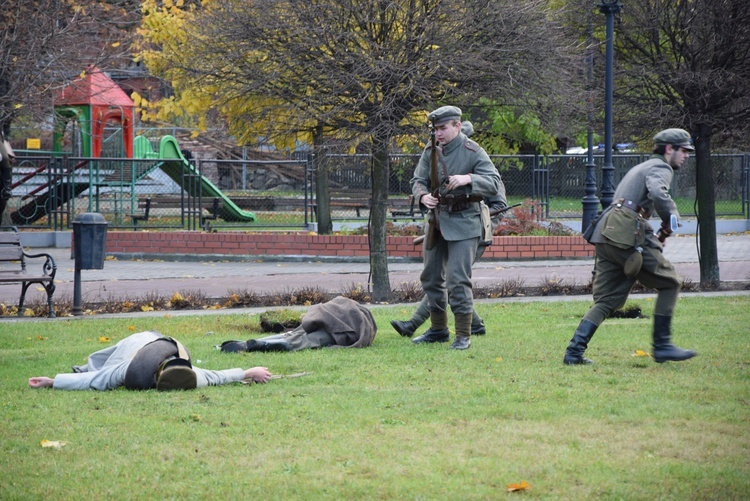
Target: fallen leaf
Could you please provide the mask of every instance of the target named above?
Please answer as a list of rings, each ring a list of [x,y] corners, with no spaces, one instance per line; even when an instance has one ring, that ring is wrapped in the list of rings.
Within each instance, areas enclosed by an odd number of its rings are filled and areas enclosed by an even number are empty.
[[[67,442],[59,441],[52,441],[44,439],[41,442],[41,447],[46,448],[52,448],[59,449],[65,446]]]
[[[647,352],[642,350],[636,350],[633,354],[632,356],[635,357],[648,357],[652,356]]]
[[[110,342],[110,338],[105,336],[99,336],[98,341],[98,342],[103,343],[105,343]]]
[[[518,491],[529,490],[530,488],[530,484],[528,484],[525,480],[518,483],[514,483],[506,485],[508,493],[509,492],[514,492]]]

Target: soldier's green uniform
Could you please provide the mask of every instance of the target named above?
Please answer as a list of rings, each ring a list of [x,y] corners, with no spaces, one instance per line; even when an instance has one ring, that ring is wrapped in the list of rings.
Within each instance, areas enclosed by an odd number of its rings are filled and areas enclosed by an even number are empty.
[[[585,235],[596,248],[595,274],[593,284],[593,296],[595,303],[586,314],[577,329],[566,351],[563,363],[572,365],[592,363],[583,354],[596,329],[614,311],[624,305],[636,280],[658,292],[654,310],[654,357],[657,362],[685,360],[695,355],[692,351],[682,350],[671,345],[671,321],[682,280],[671,263],[662,255],[663,245],[647,221],[654,213],[662,220],[661,231],[665,239],[671,233],[670,224],[672,217],[679,219],[678,211],[668,192],[674,175],[673,168],[663,154],[655,154],[652,158],[634,167],[623,177],[614,194],[614,202],[594,221],[591,235]],[[657,134],[654,138],[655,145],[670,146],[669,155],[674,151],[694,151],[689,134],[682,129],[668,129]]]
[[[409,320],[405,321],[391,320],[390,323],[399,334],[406,337],[412,337],[416,330],[430,317],[429,302],[427,296],[424,296],[417,309]],[[490,213],[503,209],[507,207],[507,202],[504,187],[501,182],[500,190],[497,194],[484,200],[489,209]],[[474,309],[472,318],[471,329],[471,335],[484,335],[486,332],[486,326],[481,318]],[[469,121],[463,121],[461,124],[461,132],[469,138],[474,132],[473,124]],[[498,227],[504,215],[503,213],[498,213],[491,217],[491,233],[494,234],[495,229]],[[478,246],[474,262],[482,256],[487,247],[483,243]]]
[[[431,249],[424,248],[424,268],[420,278],[424,290],[429,302],[431,327],[426,334],[415,339],[415,343],[448,341],[447,308],[449,303],[455,318],[456,341],[452,347],[462,349],[468,348],[473,309],[471,270],[483,230],[480,215],[480,202],[485,198],[494,196],[500,191],[502,184],[499,173],[483,148],[459,131],[457,135],[445,145],[438,145],[438,181],[441,186],[449,177],[457,175],[470,175],[471,183],[449,191],[441,188],[438,205],[435,210],[440,230],[436,245]],[[427,145],[416,168],[411,182],[413,194],[423,208],[421,197],[431,193],[430,166],[431,145]],[[446,106],[433,111],[428,117],[436,127],[446,123],[460,121],[461,109],[451,106]]]

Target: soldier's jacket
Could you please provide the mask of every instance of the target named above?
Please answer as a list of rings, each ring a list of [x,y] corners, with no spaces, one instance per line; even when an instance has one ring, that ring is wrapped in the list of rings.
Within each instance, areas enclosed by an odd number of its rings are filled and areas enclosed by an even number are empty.
[[[438,172],[440,186],[448,176],[471,174],[472,183],[449,192],[442,189],[441,195],[475,195],[479,197],[492,197],[501,191],[505,192],[499,173],[483,148],[460,132],[446,147],[438,147]],[[437,210],[440,230],[445,240],[452,241],[481,237],[482,229],[480,218],[480,206],[478,201],[469,203],[466,209],[449,213],[445,206],[439,204]],[[415,170],[411,183],[413,194],[419,201],[423,195],[430,193],[430,159],[431,145],[428,143]]]
[[[679,220],[679,214],[675,204],[668,192],[675,172],[662,155],[654,155],[652,158],[630,169],[617,186],[613,198],[613,204],[603,212],[596,225],[590,243],[606,243],[622,248],[631,248],[644,245],[661,249],[662,245],[646,220],[653,215],[658,215],[664,227],[669,227],[670,216],[675,214]],[[616,206],[619,200],[630,200],[642,208],[641,213],[637,214],[629,208]]]

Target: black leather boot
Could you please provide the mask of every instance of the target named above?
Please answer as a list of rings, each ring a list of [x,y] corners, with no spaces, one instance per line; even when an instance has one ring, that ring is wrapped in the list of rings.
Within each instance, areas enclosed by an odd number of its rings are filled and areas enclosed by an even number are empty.
[[[583,355],[590,341],[598,326],[592,322],[584,319],[580,323],[573,336],[566,350],[564,361],[564,365],[584,365],[594,363],[589,359],[584,357]]]
[[[405,321],[391,320],[390,323],[395,330],[402,336],[407,337],[412,337],[416,329],[410,319],[409,321]]]
[[[443,311],[434,311],[430,313],[431,326],[423,335],[416,337],[411,341],[415,344],[445,342],[449,341],[450,335],[447,325],[447,312]]]
[[[435,330],[430,328],[423,334],[413,339],[412,342],[415,344],[430,343],[441,342],[445,342],[449,341],[450,335],[448,328],[441,330]]]
[[[486,328],[483,320],[475,312],[472,318],[471,331],[471,335],[486,335]]]
[[[455,323],[456,337],[450,348],[458,350],[464,350],[469,348],[471,344],[470,340],[472,319],[472,314],[455,314]]]
[[[234,340],[229,340],[231,341],[226,341],[221,344],[220,347],[221,352],[229,353],[246,352],[247,350],[247,342],[240,341]]]
[[[661,315],[654,315],[653,346],[653,358],[658,363],[662,363],[668,361],[681,361],[689,359],[697,355],[695,351],[682,349],[671,344],[671,323],[672,317]]]
[[[271,339],[267,340],[261,339],[251,339],[247,341],[247,352],[281,352],[292,351],[292,347],[290,343],[283,339]]]

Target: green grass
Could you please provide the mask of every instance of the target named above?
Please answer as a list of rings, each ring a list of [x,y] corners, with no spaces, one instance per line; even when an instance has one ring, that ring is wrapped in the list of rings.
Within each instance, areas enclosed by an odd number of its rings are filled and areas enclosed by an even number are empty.
[[[3,418],[0,499],[246,499],[504,499],[507,484],[527,481],[532,489],[512,495],[538,499],[747,499],[750,494],[750,386],[749,296],[680,299],[674,321],[675,344],[699,351],[699,356],[687,362],[658,364],[646,357],[633,357],[635,350],[650,351],[650,319],[610,319],[599,329],[586,354],[597,363],[589,367],[563,367],[563,351],[590,301],[478,304],[489,334],[475,339],[470,350],[458,353],[442,345],[416,346],[392,331],[387,320],[410,316],[413,305],[373,308],[380,331],[372,347],[361,350],[322,350],[277,354],[221,354],[212,347],[224,340],[257,337],[258,316],[232,315],[115,319],[92,318],[10,322],[0,325],[0,397]],[[185,392],[71,392],[29,389],[27,377],[67,372],[72,364],[83,363],[86,355],[137,331],[155,329],[184,341],[199,366],[216,369],[262,365],[279,374],[310,372],[307,376],[250,386],[236,385]],[[651,316],[654,301],[635,297],[629,301]],[[40,447],[42,439],[67,442],[60,450]]]

